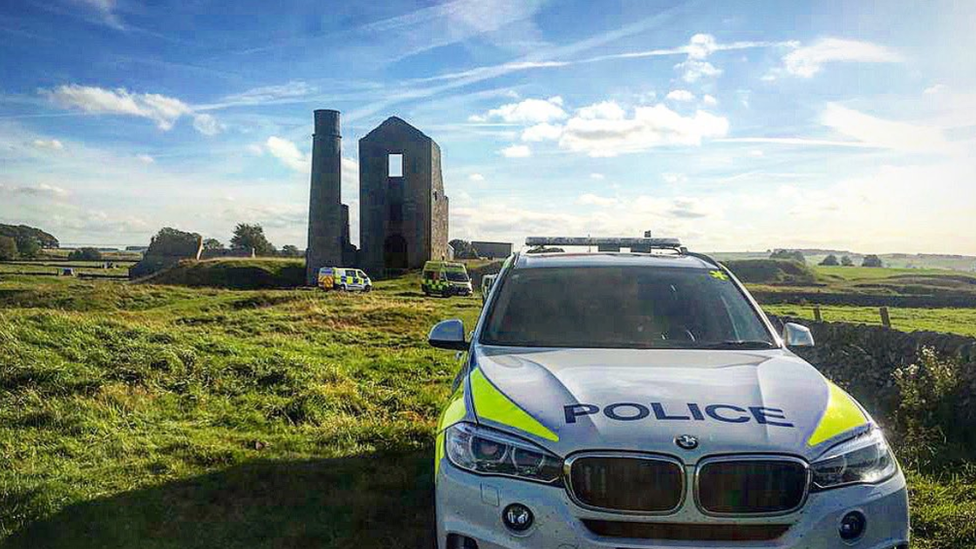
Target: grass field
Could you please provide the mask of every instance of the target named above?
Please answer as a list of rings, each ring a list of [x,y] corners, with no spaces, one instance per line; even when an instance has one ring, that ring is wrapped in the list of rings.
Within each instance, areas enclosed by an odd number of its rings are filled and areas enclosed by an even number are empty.
[[[902,309],[890,308],[889,314],[893,329],[910,332],[918,330],[946,332],[976,337],[976,309],[951,308],[929,309],[907,308]],[[882,325],[878,307],[821,306],[821,313],[824,321]],[[813,320],[814,315],[812,306],[782,305],[764,305],[763,309],[772,314]]]
[[[457,367],[453,354],[428,348],[424,334],[438,319],[460,317],[470,326],[480,311],[480,298],[423,299],[415,278],[378,282],[373,294],[355,295],[303,290],[237,291],[9,275],[0,278],[0,545],[7,547],[173,547],[426,547],[431,521],[432,431]],[[969,547],[976,538],[976,472],[971,467],[910,471],[917,548]]]

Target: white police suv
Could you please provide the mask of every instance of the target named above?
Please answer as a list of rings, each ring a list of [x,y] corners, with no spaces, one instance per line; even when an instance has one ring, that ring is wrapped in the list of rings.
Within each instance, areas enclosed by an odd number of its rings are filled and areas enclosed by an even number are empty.
[[[460,320],[442,321],[429,332],[431,345],[466,352],[453,396],[441,417],[436,438],[436,525],[440,549],[543,548],[547,549],[636,548],[831,548],[906,549],[910,533],[905,479],[882,433],[861,405],[788,348],[814,344],[807,328],[789,323],[780,336],[734,275],[707,256],[688,252],[674,239],[529,238],[526,245],[597,247],[598,253],[515,254],[504,263],[470,341]]]

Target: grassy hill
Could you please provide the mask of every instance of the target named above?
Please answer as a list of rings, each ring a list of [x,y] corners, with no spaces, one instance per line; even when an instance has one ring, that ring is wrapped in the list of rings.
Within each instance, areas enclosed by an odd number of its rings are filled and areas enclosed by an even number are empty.
[[[457,369],[453,353],[428,348],[425,333],[438,319],[458,317],[471,327],[480,310],[480,298],[425,299],[419,292],[417,277],[378,282],[372,294],[327,293],[310,289],[248,291],[7,275],[0,279],[0,546],[7,548],[151,547],[156,548],[281,547],[426,547],[430,542],[433,427]],[[954,467],[945,470],[910,471],[918,548],[963,547],[976,536],[976,468]]]
[[[304,259],[279,258],[240,259],[193,260],[184,260],[174,267],[163,270],[142,280],[143,283],[197,287],[208,287],[234,289],[252,289],[293,288],[303,285],[305,281],[305,264]]]

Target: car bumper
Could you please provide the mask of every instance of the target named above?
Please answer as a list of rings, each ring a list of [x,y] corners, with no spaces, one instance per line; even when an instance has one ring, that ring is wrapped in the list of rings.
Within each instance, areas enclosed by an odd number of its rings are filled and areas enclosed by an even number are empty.
[[[743,519],[717,518],[704,515],[696,508],[691,492],[680,510],[667,517],[643,517],[586,510],[574,504],[563,488],[500,477],[481,477],[455,468],[444,459],[438,469],[436,484],[436,521],[438,548],[455,549],[447,544],[448,535],[464,536],[475,541],[479,549],[639,549],[714,548],[813,549],[826,548],[889,549],[907,546],[909,535],[908,501],[905,479],[901,473],[879,485],[856,485],[813,494],[799,511],[784,516]],[[618,521],[633,521],[696,524],[790,524],[789,531],[773,541],[712,541],[640,539],[598,536],[583,524],[583,519]],[[533,525],[525,534],[511,533],[502,522],[502,510],[512,502],[529,506],[535,517]],[[843,516],[854,509],[862,512],[868,520],[864,534],[854,542],[843,542],[837,530]]]

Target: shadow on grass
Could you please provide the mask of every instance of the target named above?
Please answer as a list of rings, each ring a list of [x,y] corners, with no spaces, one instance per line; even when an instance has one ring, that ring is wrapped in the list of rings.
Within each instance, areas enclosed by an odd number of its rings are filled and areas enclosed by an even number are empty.
[[[292,461],[254,461],[216,472],[73,505],[12,535],[2,546],[6,548],[155,548],[290,547],[359,548],[420,547],[426,549],[433,546],[432,459],[425,453],[363,455],[351,458]]]

